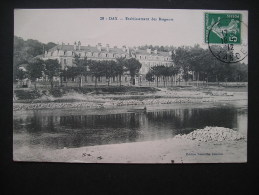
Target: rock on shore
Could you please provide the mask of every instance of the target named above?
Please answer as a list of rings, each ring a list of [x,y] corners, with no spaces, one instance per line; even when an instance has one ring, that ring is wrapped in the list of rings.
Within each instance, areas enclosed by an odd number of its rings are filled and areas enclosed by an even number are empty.
[[[174,137],[177,138],[182,138],[186,139],[195,140],[203,142],[216,141],[234,141],[242,139],[245,139],[245,137],[241,134],[231,129],[222,127],[208,127],[208,126],[203,129],[198,129],[188,134],[178,135]]]

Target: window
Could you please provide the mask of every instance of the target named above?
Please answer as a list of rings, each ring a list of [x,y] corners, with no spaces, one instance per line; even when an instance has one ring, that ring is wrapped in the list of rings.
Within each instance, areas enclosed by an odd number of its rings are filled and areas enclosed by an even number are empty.
[[[67,62],[65,58],[64,60],[64,64],[68,63]]]
[[[106,57],[108,57],[108,54],[106,54]]]

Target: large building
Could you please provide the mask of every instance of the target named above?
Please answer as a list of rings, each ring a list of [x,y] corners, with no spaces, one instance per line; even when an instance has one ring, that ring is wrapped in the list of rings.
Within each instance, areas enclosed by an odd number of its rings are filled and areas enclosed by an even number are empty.
[[[172,53],[170,52],[163,52],[155,50],[148,49],[146,50],[142,50],[135,47],[133,48],[129,48],[125,46],[121,48],[115,47],[111,47],[107,44],[104,48],[100,43],[95,46],[82,46],[80,40],[77,44],[75,41],[74,45],[65,44],[63,43],[56,46],[45,52],[42,59],[56,59],[60,62],[63,69],[67,66],[73,66],[73,61],[76,54],[81,58],[86,58],[90,60],[116,60],[116,58],[124,57],[127,58],[136,58],[142,65],[140,71],[140,75],[144,75],[148,72],[151,67],[158,65],[162,65],[169,66],[173,64],[171,57]]]

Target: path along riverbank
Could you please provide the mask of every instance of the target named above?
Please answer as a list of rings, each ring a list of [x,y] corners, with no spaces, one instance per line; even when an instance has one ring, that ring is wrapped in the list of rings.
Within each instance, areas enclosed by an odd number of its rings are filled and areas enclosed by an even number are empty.
[[[247,92],[232,92],[221,90],[222,91],[212,89],[208,90],[181,90],[175,91],[169,90],[164,88],[157,92],[138,95],[108,94],[101,94],[97,95],[91,94],[87,94],[69,93],[59,98],[55,98],[50,96],[44,96],[38,99],[31,101],[20,101],[14,98],[13,105],[13,111],[25,110],[44,109],[51,109],[74,108],[103,108],[116,106],[139,105],[141,106],[146,105],[167,104],[178,103],[198,103],[209,102],[230,101],[247,100]]]

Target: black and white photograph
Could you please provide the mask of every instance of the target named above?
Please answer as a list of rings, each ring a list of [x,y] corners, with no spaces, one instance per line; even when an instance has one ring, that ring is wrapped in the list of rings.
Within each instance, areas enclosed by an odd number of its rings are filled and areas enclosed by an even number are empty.
[[[29,162],[95,163],[164,164],[211,163],[247,163],[248,106],[248,11],[244,10],[141,9],[121,9],[109,8],[74,9],[14,9],[13,76],[13,161]]]

